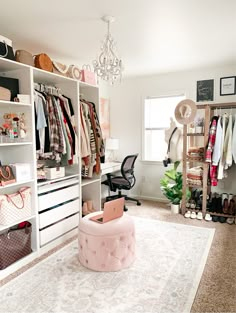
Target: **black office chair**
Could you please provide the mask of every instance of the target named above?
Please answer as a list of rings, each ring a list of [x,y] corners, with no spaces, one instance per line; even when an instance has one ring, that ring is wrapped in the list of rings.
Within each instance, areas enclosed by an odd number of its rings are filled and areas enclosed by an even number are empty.
[[[107,174],[107,178],[108,179],[101,183],[104,184],[108,186],[110,190],[111,191],[116,192],[118,188],[118,194],[106,197],[106,202],[109,201],[119,198],[124,197],[126,201],[127,200],[134,201],[138,204],[136,205],[141,205],[140,201],[134,198],[128,197],[128,196],[121,193],[121,190],[129,190],[135,185],[136,181],[136,179],[134,175],[134,164],[137,158],[138,154],[134,154],[136,155],[129,155],[125,157],[121,165],[121,175],[123,176],[117,176],[111,173]],[[126,207],[125,210],[127,210]]]

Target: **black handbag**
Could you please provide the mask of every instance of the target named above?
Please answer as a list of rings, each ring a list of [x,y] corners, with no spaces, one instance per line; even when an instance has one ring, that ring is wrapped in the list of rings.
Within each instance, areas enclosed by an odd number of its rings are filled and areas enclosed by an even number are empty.
[[[15,58],[12,46],[12,41],[9,39],[5,37],[0,35],[0,57],[5,58],[12,60],[15,60]]]

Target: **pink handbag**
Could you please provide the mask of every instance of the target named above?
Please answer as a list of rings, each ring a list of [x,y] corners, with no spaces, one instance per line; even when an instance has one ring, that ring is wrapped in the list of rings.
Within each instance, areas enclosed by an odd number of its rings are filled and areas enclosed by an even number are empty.
[[[83,67],[81,71],[81,81],[85,82],[92,85],[96,85],[96,80],[95,73],[91,71],[91,67],[88,65],[83,65]]]
[[[26,219],[30,217],[32,213],[31,207],[31,188],[29,187],[24,187],[18,190],[18,192],[11,194],[6,194],[0,195],[0,224],[3,225],[7,225],[16,222],[20,220]]]

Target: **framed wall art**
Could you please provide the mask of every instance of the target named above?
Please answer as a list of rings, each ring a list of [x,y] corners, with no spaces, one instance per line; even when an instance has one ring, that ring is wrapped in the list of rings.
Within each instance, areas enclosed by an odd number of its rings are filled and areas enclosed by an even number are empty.
[[[232,95],[236,94],[236,90],[235,86],[236,78],[235,76],[229,76],[231,77],[226,77],[220,78],[220,96],[231,95]]]
[[[214,99],[214,79],[208,79],[210,80],[205,80],[197,81],[197,102],[206,101],[213,101]]]

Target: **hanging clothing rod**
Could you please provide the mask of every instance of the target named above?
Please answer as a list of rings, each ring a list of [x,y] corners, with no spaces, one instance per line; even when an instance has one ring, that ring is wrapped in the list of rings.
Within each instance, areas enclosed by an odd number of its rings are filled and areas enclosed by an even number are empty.
[[[50,94],[59,95],[61,94],[61,89],[55,86],[43,84],[44,83],[34,83],[34,88],[39,91],[41,92],[45,92]]]
[[[219,103],[201,104],[197,104],[197,108],[199,109],[203,109],[207,107],[209,107],[211,109],[218,109],[216,108],[227,109],[236,108],[236,102],[230,102],[228,103]]]

